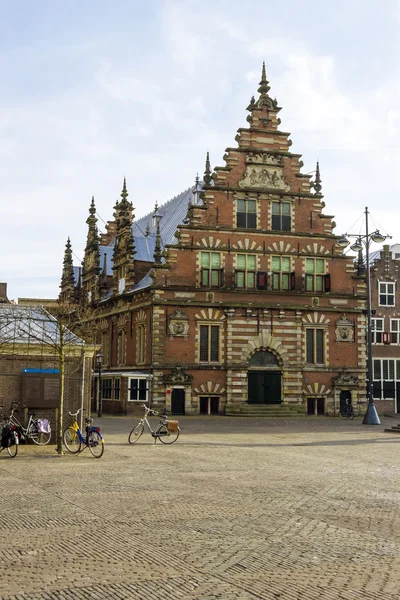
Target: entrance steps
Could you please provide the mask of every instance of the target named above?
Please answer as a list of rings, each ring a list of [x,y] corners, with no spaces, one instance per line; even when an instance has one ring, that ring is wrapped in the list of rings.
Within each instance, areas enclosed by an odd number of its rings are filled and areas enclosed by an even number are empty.
[[[305,407],[301,405],[275,404],[253,404],[243,403],[236,407],[233,407],[225,412],[226,416],[250,417],[269,418],[299,418],[306,417]]]
[[[396,424],[398,425],[393,426],[389,429],[384,429],[384,432],[395,433],[399,433],[400,435],[400,424]]]

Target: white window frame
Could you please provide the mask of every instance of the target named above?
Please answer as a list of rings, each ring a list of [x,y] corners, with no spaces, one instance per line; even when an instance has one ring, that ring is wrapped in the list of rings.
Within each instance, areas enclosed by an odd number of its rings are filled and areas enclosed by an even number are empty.
[[[382,281],[384,282],[378,281],[378,294],[379,306],[395,307],[395,296],[396,286],[395,282],[391,281]],[[381,304],[381,299],[382,295],[386,297],[386,302]],[[388,303],[388,299],[389,295],[393,297],[393,303]],[[388,286],[393,286],[393,291],[391,292],[388,291]]]
[[[378,345],[379,344],[383,344],[384,328],[384,318],[372,318],[371,321],[371,330],[372,344]]]
[[[128,376],[128,387],[127,402],[135,402],[147,404],[149,399],[150,382],[147,376]],[[138,385],[136,391],[137,389],[136,398],[131,398],[132,386],[132,380],[138,381]],[[142,388],[143,391],[143,386],[140,385],[140,381],[145,381],[145,387],[146,391],[145,398],[139,398],[139,392]]]
[[[400,318],[391,318],[390,321],[390,344],[395,345],[399,345],[400,343]]]

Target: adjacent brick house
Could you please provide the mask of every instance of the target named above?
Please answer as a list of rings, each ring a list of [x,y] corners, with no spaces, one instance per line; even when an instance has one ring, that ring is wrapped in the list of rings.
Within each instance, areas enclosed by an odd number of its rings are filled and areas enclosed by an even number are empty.
[[[400,292],[398,284],[400,269],[400,244],[395,244],[391,246],[385,245],[381,251],[376,252],[371,255],[371,306],[374,312],[372,319],[372,345],[373,365],[373,394],[378,414],[400,412]]]
[[[56,319],[40,306],[21,306],[8,303],[0,303],[0,404],[3,408],[1,413],[8,415],[12,404],[18,404],[20,420],[27,419],[28,410],[34,410],[51,421],[52,431],[56,433],[59,420],[60,392],[60,360],[62,351],[65,371],[64,382],[65,387],[63,419],[65,423],[70,421],[68,411],[76,411],[80,406],[90,411],[92,363],[94,348],[85,346],[84,342],[64,328],[63,349],[61,349],[59,324]]]
[[[114,207],[115,220],[108,223],[106,233],[99,237],[94,199],[89,209],[87,245],[81,274],[75,273],[69,239],[66,247],[60,297],[62,302],[76,302],[89,309],[101,332],[104,410],[126,413],[145,400],[177,414],[219,413],[234,414],[275,407],[313,414],[335,413],[348,394],[354,403],[365,401],[365,300],[365,278],[356,276],[353,262],[337,244],[332,215],[326,214],[318,163],[314,179],[301,173],[301,156],[291,152],[289,134],[280,130],[279,107],[270,94],[264,66],[257,101],[253,96],[247,109],[249,128],[240,128],[235,139],[238,146],[226,148],[225,165],[211,170],[208,154],[203,181],[196,180],[195,185],[142,219],[135,221],[125,182],[120,200]]]

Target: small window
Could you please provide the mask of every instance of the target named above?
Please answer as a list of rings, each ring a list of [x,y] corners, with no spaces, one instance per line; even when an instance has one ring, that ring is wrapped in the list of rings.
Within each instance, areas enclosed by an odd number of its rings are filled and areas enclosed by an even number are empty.
[[[291,261],[290,257],[278,256],[272,256],[272,289],[277,290],[288,291],[293,289],[292,284]]]
[[[394,296],[395,288],[395,284],[390,282],[379,282],[379,306],[394,306],[395,304]]]
[[[400,319],[391,319],[390,322],[390,343],[393,344],[400,344]]]
[[[236,287],[241,288],[250,289],[254,289],[256,285],[256,255],[237,254],[237,268],[235,272],[235,283]]]
[[[138,402],[142,402],[147,403],[148,397],[148,383],[146,378],[129,378],[128,401]]]
[[[217,288],[223,286],[223,272],[221,266],[221,254],[213,252],[201,252],[201,283],[202,287],[213,287]]]
[[[384,319],[382,318],[377,318],[375,319],[371,319],[371,328],[372,344],[382,344],[383,342],[383,325]]]
[[[330,275],[325,273],[325,260],[317,258],[305,258],[305,291],[317,293],[321,293],[330,291]]]
[[[307,328],[306,331],[306,362],[312,364],[324,364],[324,330],[315,328]]]
[[[291,206],[290,202],[285,201],[283,202],[272,202],[272,230],[281,231],[291,231]]]
[[[209,325],[200,325],[200,362],[209,363],[219,363],[219,326]]]
[[[137,364],[144,364],[146,357],[146,327],[144,323],[143,323],[136,326],[136,358]]]
[[[237,204],[236,225],[238,227],[252,229],[256,229],[257,225],[257,209],[255,200],[237,200]]]

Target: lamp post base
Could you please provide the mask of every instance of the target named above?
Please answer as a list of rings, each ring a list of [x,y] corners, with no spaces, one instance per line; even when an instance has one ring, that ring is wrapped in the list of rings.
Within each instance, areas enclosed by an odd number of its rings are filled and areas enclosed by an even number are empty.
[[[368,407],[363,420],[363,424],[370,425],[379,425],[381,424],[374,404],[368,404]]]

